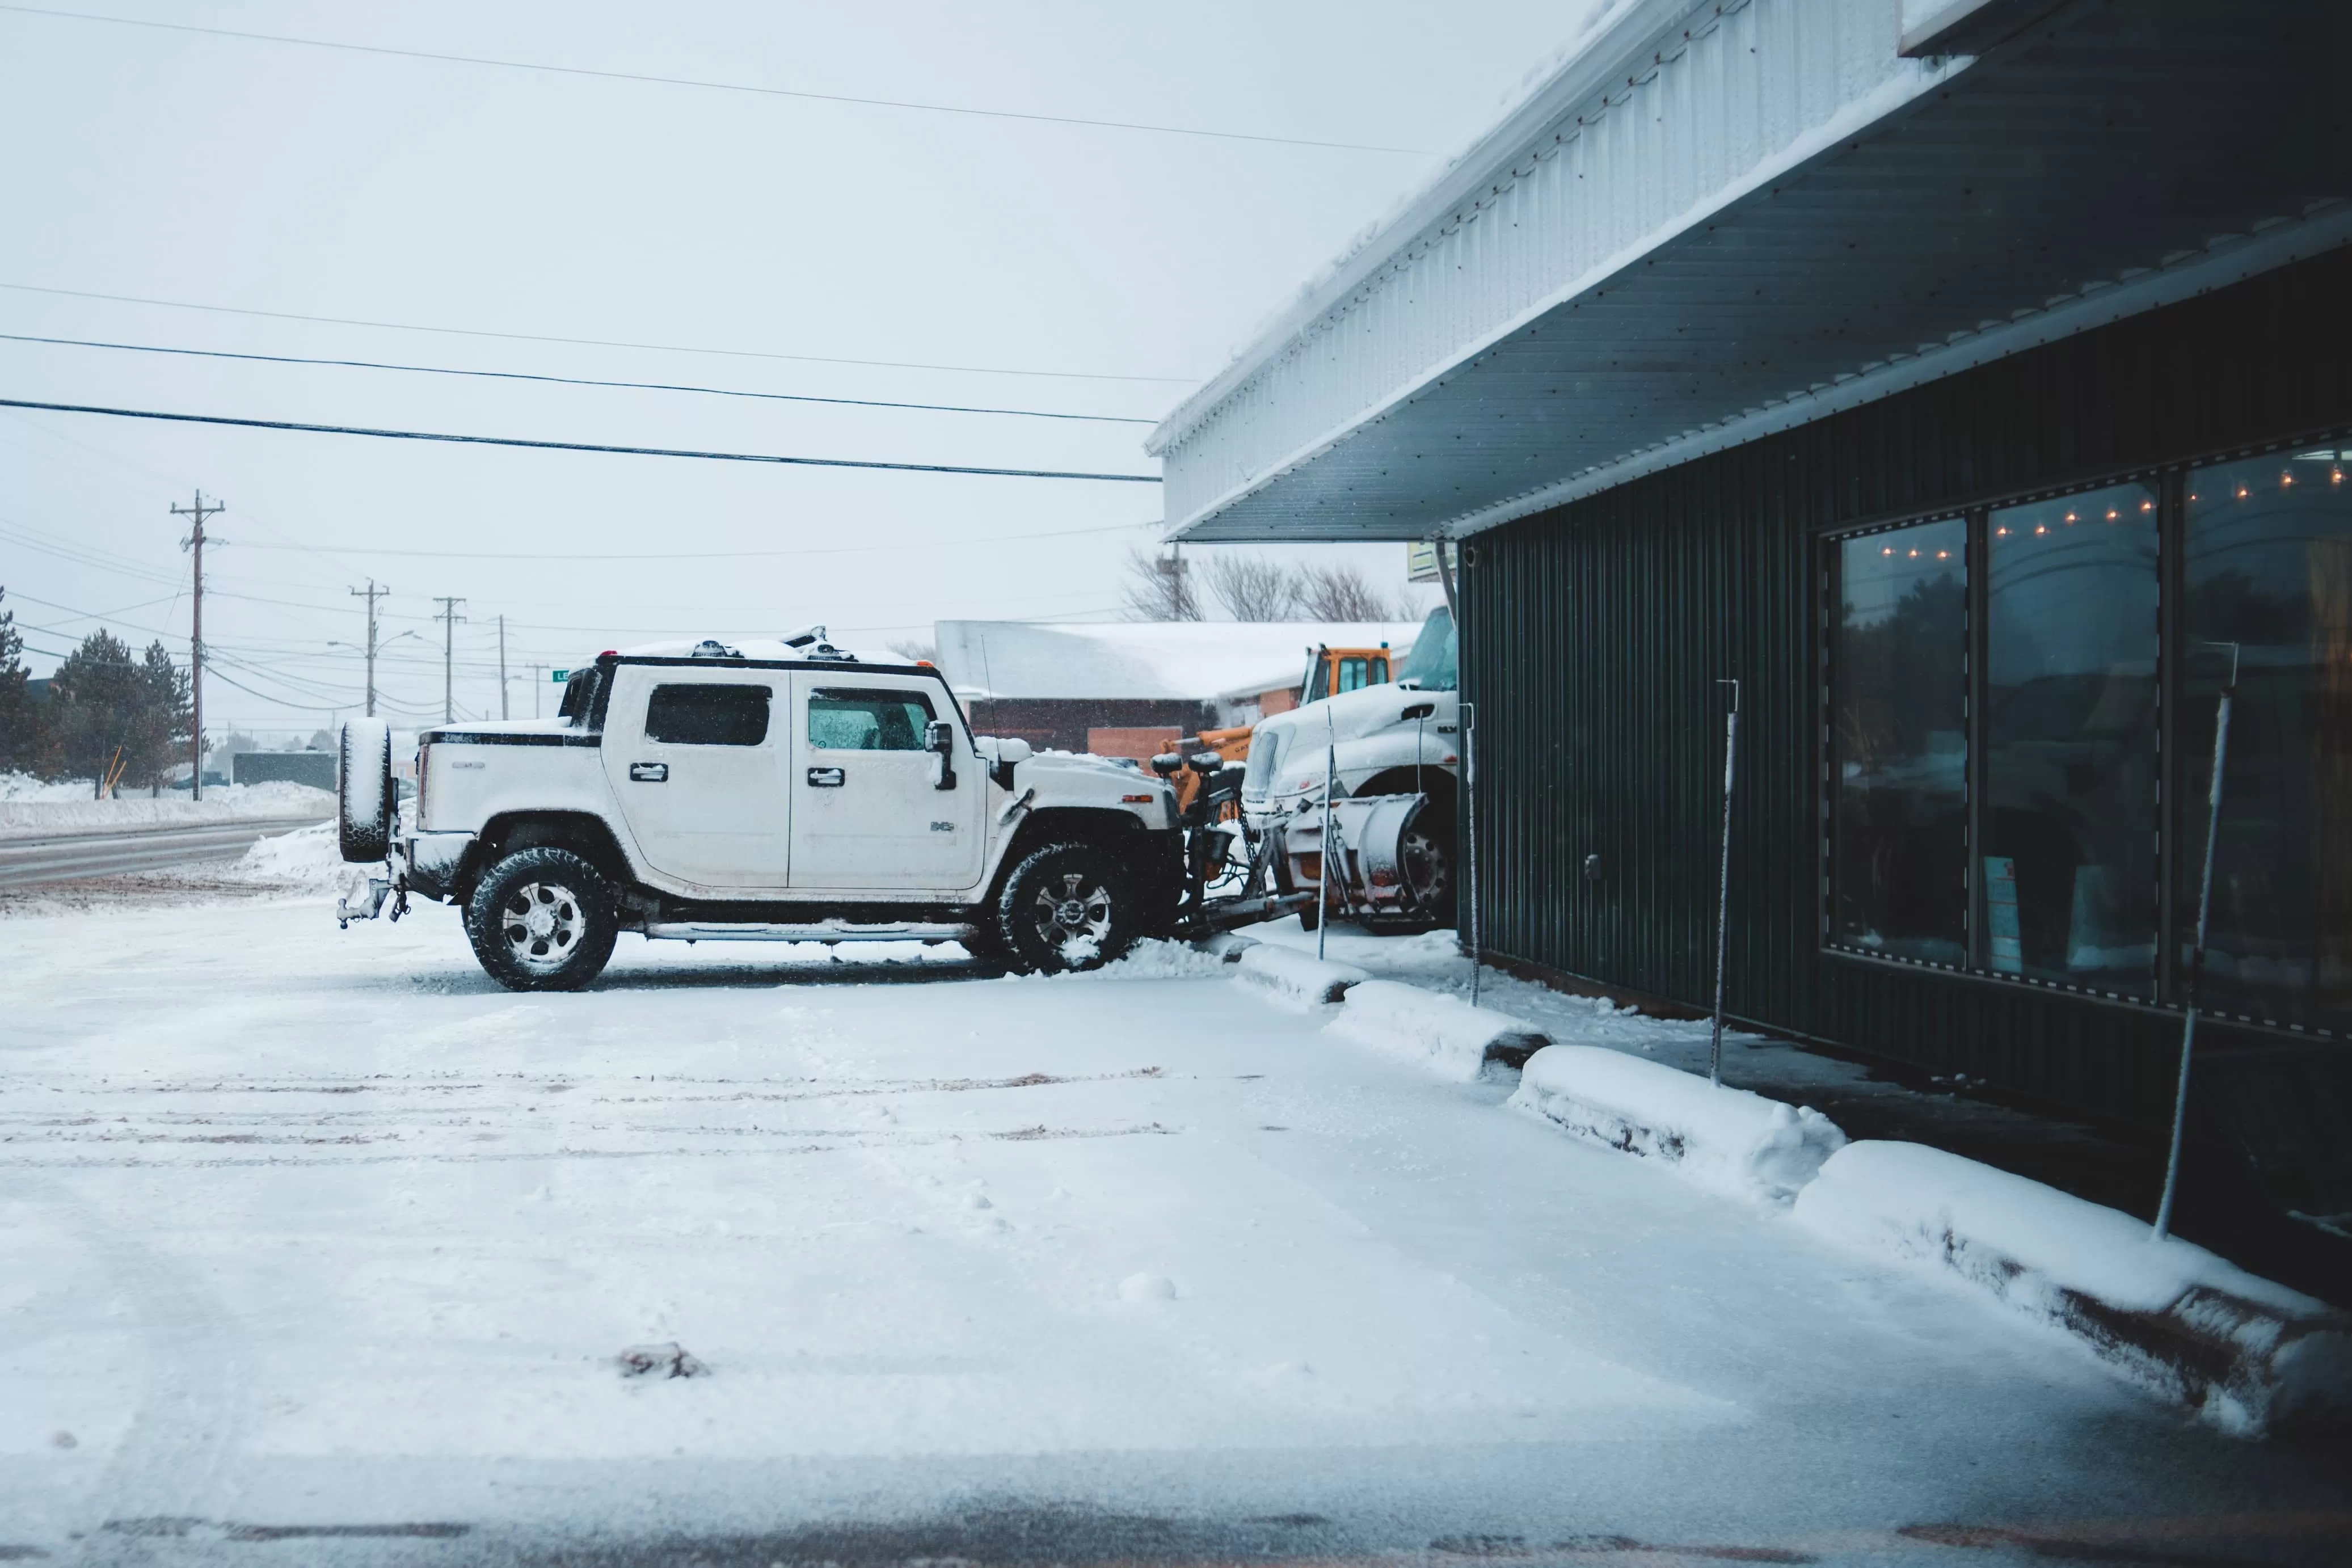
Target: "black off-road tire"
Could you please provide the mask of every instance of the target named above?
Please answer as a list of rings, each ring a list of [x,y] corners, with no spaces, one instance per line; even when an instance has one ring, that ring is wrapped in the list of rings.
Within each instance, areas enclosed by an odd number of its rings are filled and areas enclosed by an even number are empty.
[[[349,721],[341,729],[338,764],[339,849],[344,862],[361,864],[383,861],[389,851],[394,814],[397,801],[392,769],[389,725],[378,719]]]
[[[482,969],[501,985],[515,991],[583,990],[595,980],[608,963],[618,933],[615,901],[607,880],[584,858],[562,847],[540,847],[518,850],[488,867],[478,881],[464,911],[467,933]]]
[[[1003,962],[1020,973],[1053,973],[1096,969],[1120,957],[1137,939],[1142,912],[1139,897],[1113,852],[1088,842],[1064,842],[1043,847],[1027,855],[1007,878],[994,909],[992,944],[1001,948]]]

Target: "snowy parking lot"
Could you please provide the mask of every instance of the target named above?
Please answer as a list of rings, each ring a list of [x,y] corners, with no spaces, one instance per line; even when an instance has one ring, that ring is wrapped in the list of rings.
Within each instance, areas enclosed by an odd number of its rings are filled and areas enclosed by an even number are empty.
[[[933,956],[625,942],[593,992],[517,996],[483,978],[449,910],[342,931],[312,896],[14,913],[0,935],[0,1558],[182,1563],[586,1561],[652,1546],[690,1562],[1612,1556],[1980,1563],[2002,1553],[2156,1562],[2330,1561],[2346,1541],[2342,1453],[2222,1438],[2142,1395],[2058,1336],[1507,1109],[1508,1081],[1455,1083],[1328,1032],[1321,1013],[1282,1005],[1192,950],[1154,946],[1100,975],[1011,980]],[[625,1376],[624,1352],[674,1344],[701,1374]]]

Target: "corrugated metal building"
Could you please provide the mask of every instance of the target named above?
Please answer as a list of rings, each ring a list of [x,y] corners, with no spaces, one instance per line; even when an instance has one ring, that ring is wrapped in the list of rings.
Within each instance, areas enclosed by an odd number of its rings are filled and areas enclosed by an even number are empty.
[[[1190,541],[1452,538],[1462,542],[1463,685],[1478,715],[1481,908],[1489,954],[1542,973],[1666,1001],[1703,1005],[1710,988],[1726,679],[1742,682],[1742,785],[1733,828],[1731,1012],[1771,1030],[1990,1081],[2072,1110],[2156,1125],[2169,1109],[2200,858],[2214,702],[2234,644],[2243,674],[2218,859],[2210,996],[2227,1020],[2197,1090],[2207,1133],[2248,1159],[2283,1207],[2341,1216],[2352,1088],[2352,132],[2339,72],[2352,54],[2352,6],[2303,0],[2253,5],[2163,0],[1637,0],[1157,432],[1174,536]]]

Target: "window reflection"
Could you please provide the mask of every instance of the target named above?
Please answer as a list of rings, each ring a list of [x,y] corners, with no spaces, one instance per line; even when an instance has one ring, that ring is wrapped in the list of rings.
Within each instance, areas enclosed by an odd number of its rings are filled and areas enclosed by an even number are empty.
[[[2352,455],[2331,448],[2263,458],[2193,471],[2188,482],[2182,699],[2177,904],[2184,957],[2193,934],[2198,878],[2203,852],[2216,697],[2229,667],[2228,651],[2199,646],[2208,640],[2240,644],[2240,687],[2232,721],[2208,950],[2208,991],[2218,1009],[2284,1023],[2341,1028],[2352,1014]]]
[[[1985,804],[1978,908],[1986,937],[1979,960],[1989,969],[2110,991],[2152,995],[2156,959],[2158,768],[2157,732],[2158,499],[2153,485],[2133,482],[2050,501],[1995,510],[1989,515]]]
[[[1833,941],[1882,954],[1957,965],[1966,959],[1966,522],[1954,520],[1842,541],[1840,551],[1840,609],[1832,632]]]

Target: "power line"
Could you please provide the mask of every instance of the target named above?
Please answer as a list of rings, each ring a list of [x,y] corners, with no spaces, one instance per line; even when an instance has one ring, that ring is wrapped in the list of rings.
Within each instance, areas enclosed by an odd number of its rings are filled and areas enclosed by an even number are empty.
[[[0,5],[0,10],[46,18],[91,22],[379,56],[521,70],[557,75],[925,112],[1199,138],[1422,157],[1429,155],[1421,150],[1207,129],[1065,116],[819,92],[706,79],[679,78],[378,46],[40,8],[19,5]]]
[[[613,389],[643,390],[806,404],[1150,426],[1157,422],[1148,418],[1053,411],[782,394],[686,384],[561,376],[551,374],[415,365],[386,362],[268,354],[50,337],[1,332],[0,341],[284,364],[379,370],[412,374],[527,382]]]
[[[1160,476],[750,454],[360,427],[0,398],[0,407],[284,431],[547,450],[599,453],[778,465],[1106,482],[1161,483]]]
[[[173,300],[0,281],[0,289],[287,321],[509,341],[869,367],[1058,379],[1192,385],[1197,378],[1084,373],[912,362],[898,362],[714,347],[592,339],[332,317]]]
[[[1138,525],[1121,524],[1082,529],[1003,535],[976,536],[936,542],[812,548],[704,552],[583,552],[563,549],[560,560],[590,562],[723,560],[776,558],[931,550],[955,545],[985,544],[1133,532]],[[247,548],[303,551],[310,552],[432,559],[546,561],[549,552],[468,552],[379,549],[372,546],[331,546],[291,544],[253,544]]]

